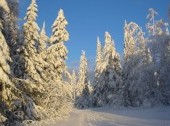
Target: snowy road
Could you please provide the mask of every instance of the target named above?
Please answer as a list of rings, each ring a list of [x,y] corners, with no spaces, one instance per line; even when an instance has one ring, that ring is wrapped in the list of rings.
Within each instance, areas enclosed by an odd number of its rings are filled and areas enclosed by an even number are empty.
[[[157,108],[134,108],[126,109],[116,110],[109,108],[103,108],[84,110],[73,110],[73,111],[70,115],[67,120],[62,120],[56,123],[50,124],[48,125],[51,126],[170,126],[170,107],[161,107]]]

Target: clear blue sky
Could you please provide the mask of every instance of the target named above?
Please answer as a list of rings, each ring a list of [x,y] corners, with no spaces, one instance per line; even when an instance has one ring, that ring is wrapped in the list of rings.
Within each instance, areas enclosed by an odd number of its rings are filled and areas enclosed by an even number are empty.
[[[147,12],[150,7],[154,8],[159,14],[158,18],[162,18],[169,22],[167,14],[168,10],[168,6],[170,5],[170,0],[37,0],[38,8],[39,12],[38,13],[38,17],[37,22],[41,28],[43,22],[46,21],[46,31],[49,37],[51,34],[51,26],[56,18],[59,10],[61,8],[64,10],[66,19],[69,23],[67,28],[69,32],[70,36],[70,40],[66,44],[69,51],[68,59],[67,64],[73,67],[78,65],[80,56],[81,54],[81,50],[85,50],[88,58],[91,63],[93,62],[95,57],[96,51],[96,37],[99,36],[103,44],[104,38],[104,34],[107,30],[112,36],[115,41],[116,48],[122,55],[123,49],[123,33],[124,21],[126,18],[127,22],[133,21],[143,27],[143,30],[145,30],[146,18]],[[20,16],[21,20],[25,16],[26,10],[29,5],[31,0],[20,0]],[[95,65],[93,63],[91,66]]]

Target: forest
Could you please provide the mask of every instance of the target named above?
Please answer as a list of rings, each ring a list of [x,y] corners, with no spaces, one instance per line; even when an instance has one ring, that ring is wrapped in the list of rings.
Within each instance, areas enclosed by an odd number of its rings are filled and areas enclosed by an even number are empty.
[[[19,6],[19,0],[0,0],[0,125],[14,126],[30,124],[31,122],[44,120],[57,119],[62,118],[67,116],[73,108],[83,109],[94,108],[109,106],[113,108],[120,107],[153,107],[159,105],[166,106],[170,106],[170,36],[168,23],[162,19],[157,19],[158,12],[157,12],[152,8],[148,9],[146,30],[145,34],[141,28],[137,23],[125,21],[124,28],[124,48],[123,55],[120,55],[116,48],[114,40],[109,32],[106,31],[104,35],[105,39],[102,43],[99,37],[97,37],[96,52],[94,74],[94,80],[90,82],[88,70],[88,62],[85,51],[82,51],[80,62],[79,70],[69,70],[66,63],[68,52],[65,42],[69,41],[69,33],[67,29],[68,22],[62,9],[59,10],[57,17],[52,26],[52,32],[51,36],[47,36],[46,33],[45,22],[40,29],[37,23],[38,9],[36,0],[32,0],[25,15],[25,22],[21,28],[18,24]]]

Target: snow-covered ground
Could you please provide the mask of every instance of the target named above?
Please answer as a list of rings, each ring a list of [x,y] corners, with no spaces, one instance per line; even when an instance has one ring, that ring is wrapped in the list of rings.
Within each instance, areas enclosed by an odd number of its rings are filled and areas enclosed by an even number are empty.
[[[44,126],[170,126],[170,107],[165,107],[145,108],[128,108],[115,109],[107,107],[105,107],[103,108],[90,109],[84,110],[80,110],[74,109],[68,118],[64,120],[59,121],[54,123],[50,123],[47,125]]]

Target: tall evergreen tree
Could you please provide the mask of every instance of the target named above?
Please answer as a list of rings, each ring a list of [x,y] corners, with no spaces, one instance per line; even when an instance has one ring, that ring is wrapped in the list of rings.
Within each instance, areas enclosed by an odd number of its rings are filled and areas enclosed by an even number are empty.
[[[93,99],[92,101],[94,106],[102,106],[106,104],[119,104],[117,100],[118,96],[117,98],[119,88],[122,82],[121,81],[121,70],[120,59],[119,55],[116,51],[114,44],[114,42],[111,37],[111,36],[107,31],[105,34],[105,39],[104,52],[103,57],[104,55],[104,60],[102,63],[102,71],[99,76],[99,84],[95,85],[93,95]]]
[[[148,32],[149,34],[154,36],[156,33],[156,16],[159,14],[152,8],[151,7],[148,11],[148,13],[147,17],[149,21],[146,26],[148,30]]]
[[[125,39],[125,48],[124,50],[126,50],[124,56],[124,65],[123,70],[124,90],[124,101],[125,105],[138,106],[142,105],[144,101],[145,101],[147,96],[149,97],[149,93],[148,93],[146,97],[146,92],[150,92],[148,91],[151,90],[150,86],[151,85],[147,83],[152,80],[145,80],[147,71],[153,74],[152,72],[153,72],[151,68],[152,61],[152,57],[150,51],[147,46],[146,41],[144,37],[144,34],[142,30],[136,23],[132,22],[129,22],[131,23],[124,25],[126,26],[125,31]],[[131,52],[129,53],[128,53],[128,57],[125,57],[127,56],[126,52]],[[151,78],[154,76],[150,75]],[[142,77],[144,82],[142,82],[142,78],[141,80]],[[132,39],[127,39],[127,38],[131,38]],[[132,44],[131,41],[131,40],[133,40]],[[134,47],[133,48],[128,48],[130,47]],[[127,45],[128,45],[130,46],[129,47]]]
[[[0,7],[2,13],[0,13],[0,49],[1,47],[0,52],[0,58],[1,56],[0,64],[1,68],[0,66],[0,75],[1,73],[0,80],[0,86],[1,88],[0,88],[2,92],[4,92],[2,91],[6,89],[2,89],[7,87],[6,86],[5,84],[12,86],[13,86],[11,81],[10,80],[9,76],[11,73],[9,62],[11,62],[10,51],[9,46],[8,46],[3,33],[2,32],[3,28],[4,28],[2,24],[3,19],[4,21],[4,15],[5,17],[4,13],[7,13],[9,12],[9,8],[6,2],[7,1],[2,1],[3,4],[1,5],[0,3]],[[1,96],[3,100],[3,98],[4,96]],[[8,95],[6,96],[7,98],[8,96]]]
[[[136,23],[132,22],[131,21],[128,25],[126,21],[125,20],[124,35],[124,58],[127,62],[128,60],[131,56],[138,54],[136,53],[142,53],[145,49],[145,44],[146,42],[144,36],[144,32],[143,32],[141,27],[139,27]]]
[[[89,107],[90,105],[90,93],[88,85],[88,77],[87,64],[87,60],[85,54],[84,50],[83,52],[82,50],[82,54],[80,58],[80,62],[79,73],[78,84],[79,92],[79,96],[78,96],[76,101],[75,106],[79,108]]]
[[[77,96],[78,92],[79,88],[78,90],[77,77],[75,71],[73,70],[71,75],[71,79],[70,82],[73,88],[73,99],[75,100]]]
[[[35,55],[35,54],[37,51],[37,44],[39,40],[39,29],[40,31],[38,24],[36,22],[37,14],[38,10],[37,7],[38,7],[36,3],[36,0],[32,0],[30,6],[28,7],[26,15],[24,19],[26,20],[26,22],[23,27],[24,37],[24,44],[27,51],[27,53],[29,53],[31,55]]]
[[[131,57],[130,56],[134,54],[135,48],[135,44],[134,39],[133,39],[131,34],[133,34],[128,30],[128,26],[126,21],[125,20],[124,33],[124,59],[127,60]]]
[[[36,24],[37,13],[38,11],[37,7],[36,0],[32,0],[30,5],[27,10],[27,12],[25,18],[26,22],[23,26],[24,46],[24,53],[25,71],[24,78],[28,78],[33,80],[40,81],[41,79],[40,75],[37,72],[36,67],[35,69],[36,65],[37,55],[36,57],[38,47],[39,35],[39,28],[37,22]]]
[[[83,89],[85,85],[86,84],[88,83],[88,77],[87,64],[87,60],[85,54],[85,53],[83,50],[82,53],[80,60],[79,74],[78,84],[82,86]]]
[[[65,60],[67,59],[67,55],[68,51],[65,45],[64,46],[64,42],[68,41],[69,37],[69,33],[67,32],[66,27],[68,24],[68,23],[65,18],[64,13],[64,12],[61,8],[58,13],[57,19],[55,21],[52,27],[52,35],[50,39],[51,45],[47,50],[48,55],[47,60],[51,63],[51,67],[55,67],[50,69],[55,72],[50,73],[55,75],[51,78],[60,79],[62,78],[62,74],[66,71],[66,67]]]
[[[98,80],[102,71],[103,56],[103,55],[101,42],[100,44],[99,36],[97,39],[97,45],[96,56],[96,60],[95,73],[95,85],[98,84],[99,80]]]
[[[111,36],[108,32],[105,32],[105,43],[103,51],[104,55],[103,53],[104,57],[104,61],[106,66],[107,65],[109,61],[109,59],[111,55],[115,55],[116,51],[114,43]]]
[[[18,0],[7,0],[7,3],[9,7],[10,11],[9,13],[6,13],[5,20],[5,22],[3,22],[4,26],[4,34],[7,41],[7,43],[11,49],[10,51],[10,55],[12,56],[15,55],[18,42],[17,43],[18,39],[18,32],[19,30],[17,24],[19,11],[18,13],[19,6],[18,4],[19,4]]]
[[[11,69],[9,63],[11,62],[10,51],[10,46],[8,46],[5,38],[1,30],[6,26],[0,28],[0,40],[1,42],[0,47],[1,45],[0,53],[1,57],[0,66],[0,75],[1,73],[0,82],[0,98],[1,96],[0,104],[0,108],[4,108],[2,109],[4,110],[0,109],[0,113],[4,115],[6,118],[7,125],[17,125],[16,121],[21,121],[27,118],[28,119],[36,119],[38,118],[32,98],[30,96],[32,96],[32,95],[29,90],[32,84],[30,84],[30,82],[28,87],[28,83],[22,83],[21,80],[18,84],[15,80],[17,79],[13,78]],[[1,11],[8,10],[9,9],[5,9]],[[0,17],[2,17],[4,16],[0,14]],[[0,25],[1,23],[1,18],[0,19]],[[13,33],[9,34],[12,35]],[[9,12],[7,11],[6,11],[7,13]],[[1,9],[1,5],[0,7]]]
[[[46,49],[46,46],[49,38],[48,37],[46,34],[45,27],[45,23],[44,21],[43,26],[40,33],[40,37],[39,41],[38,50],[40,52],[45,49]]]

